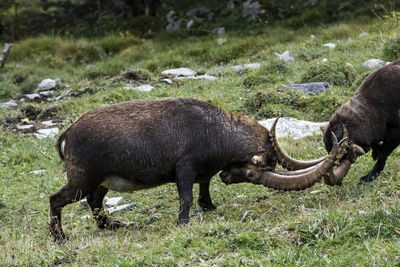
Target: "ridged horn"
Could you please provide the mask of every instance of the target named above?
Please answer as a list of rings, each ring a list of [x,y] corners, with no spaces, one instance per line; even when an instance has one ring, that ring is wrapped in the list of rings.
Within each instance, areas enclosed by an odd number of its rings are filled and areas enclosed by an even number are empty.
[[[325,176],[324,179],[325,183],[329,185],[341,185],[342,181],[347,174],[351,166],[351,164],[355,162],[357,157],[365,154],[365,152],[360,146],[353,144],[351,144],[349,149],[349,153],[351,153],[351,156],[341,161],[339,165],[335,170],[331,170],[329,176]]]
[[[316,165],[320,163],[326,159],[326,156],[320,158],[315,160],[309,161],[302,161],[294,159],[284,153],[282,149],[280,147],[277,141],[276,134],[276,126],[278,121],[281,116],[278,116],[272,125],[270,132],[270,138],[273,146],[277,155],[277,159],[279,164],[288,170],[298,170],[307,168]]]
[[[294,174],[294,172],[289,172],[289,174],[284,173],[280,173],[265,171],[257,181],[251,181],[254,183],[259,184],[263,184],[264,186],[279,190],[301,190],[310,187],[318,181],[324,176],[328,175],[331,171],[335,165],[336,160],[339,152],[339,145],[342,145],[343,140],[339,143],[336,137],[332,131],[332,137],[334,142],[333,147],[331,151],[327,157],[321,163],[316,166],[311,166],[307,172],[298,174]]]

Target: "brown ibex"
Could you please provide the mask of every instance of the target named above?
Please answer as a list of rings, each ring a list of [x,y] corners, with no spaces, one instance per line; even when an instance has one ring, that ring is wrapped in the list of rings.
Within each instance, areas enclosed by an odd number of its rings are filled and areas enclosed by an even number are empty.
[[[230,180],[229,172],[239,166],[250,165],[252,170],[246,172],[239,182],[251,182],[282,190],[294,190],[309,187],[332,169],[339,152],[339,143],[334,140],[334,148],[328,156],[315,161],[303,162],[293,160],[287,163],[287,167],[304,168],[314,166],[300,174],[292,173],[274,173],[277,158],[268,130],[252,119],[227,112],[216,106],[194,99],[183,98],[179,99],[133,101],[99,108],[85,114],[67,129],[59,138],[57,147],[61,158],[65,160],[68,183],[57,192],[50,196],[50,229],[55,238],[61,240],[66,238],[61,226],[61,211],[64,206],[86,197],[99,228],[111,228],[123,226],[123,223],[109,219],[104,212],[102,205],[103,199],[109,189],[121,192],[149,188],[172,182],[177,184],[180,202],[179,223],[187,223],[189,219],[189,211],[193,198],[192,188],[194,183],[200,183],[198,204],[205,210],[215,210],[209,191],[210,179],[221,170],[225,171],[220,175],[225,183],[238,182]]]

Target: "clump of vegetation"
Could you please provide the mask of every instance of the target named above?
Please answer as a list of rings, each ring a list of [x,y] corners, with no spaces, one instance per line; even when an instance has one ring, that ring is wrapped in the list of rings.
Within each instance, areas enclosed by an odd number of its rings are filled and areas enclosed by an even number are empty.
[[[348,86],[352,84],[355,80],[357,74],[355,68],[343,62],[338,61],[338,62],[331,61],[328,63],[318,63],[310,64],[305,70],[301,78],[301,82],[317,82],[326,81],[333,85],[343,85]]]
[[[385,44],[382,52],[383,54],[383,58],[387,61],[393,61],[399,58],[400,58],[400,36],[398,37],[392,38],[387,42]]]
[[[285,77],[291,73],[291,68],[287,66],[287,64],[283,61],[275,58],[271,60],[265,65],[262,65],[260,69],[252,70],[248,72],[244,79],[243,84],[248,87],[255,87],[261,85],[268,86],[279,81],[283,81]]]

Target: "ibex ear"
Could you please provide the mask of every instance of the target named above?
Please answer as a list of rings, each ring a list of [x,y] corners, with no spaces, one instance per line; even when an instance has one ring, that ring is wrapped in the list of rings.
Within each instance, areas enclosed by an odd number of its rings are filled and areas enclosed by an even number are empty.
[[[253,155],[252,162],[254,165],[258,165],[262,164],[264,160],[263,157],[264,156],[255,155],[254,157]]]
[[[326,125],[322,125],[324,126],[320,126],[320,130],[321,130],[324,135],[327,130],[328,126]]]

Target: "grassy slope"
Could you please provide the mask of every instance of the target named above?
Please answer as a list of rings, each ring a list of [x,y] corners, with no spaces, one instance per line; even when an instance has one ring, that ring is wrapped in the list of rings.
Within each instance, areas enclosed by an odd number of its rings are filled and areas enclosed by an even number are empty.
[[[29,135],[15,134],[3,127],[0,134],[0,265],[47,265],[51,264],[117,266],[144,265],[289,265],[400,265],[400,224],[398,179],[400,172],[399,156],[397,152],[390,157],[386,168],[377,181],[369,184],[359,184],[357,179],[374,165],[369,154],[359,159],[346,178],[342,187],[331,187],[321,184],[300,192],[280,192],[249,184],[224,186],[216,176],[212,182],[211,192],[217,208],[216,212],[201,214],[197,204],[191,209],[192,221],[188,226],[180,227],[176,224],[178,208],[177,192],[173,184],[123,195],[126,203],[137,203],[132,211],[113,215],[118,219],[135,222],[135,227],[129,230],[99,231],[92,220],[82,221],[80,217],[90,212],[78,204],[68,205],[63,212],[63,228],[70,236],[70,242],[61,247],[53,242],[47,229],[48,215],[48,196],[65,184],[65,176],[52,139],[38,140]],[[75,40],[56,37],[40,37],[24,41],[15,46],[5,68],[0,73],[1,98],[7,100],[22,92],[30,92],[41,79],[61,77],[74,90],[89,87],[95,90],[94,94],[65,100],[59,103],[43,104],[45,108],[58,105],[60,117],[74,120],[87,111],[102,105],[142,98],[151,99],[186,96],[206,100],[232,111],[259,118],[281,113],[317,121],[327,120],[332,112],[350,97],[368,70],[361,66],[368,58],[381,58],[384,41],[396,35],[397,28],[391,22],[369,21],[364,20],[321,28],[310,28],[293,31],[277,27],[264,29],[248,34],[231,33],[223,37],[227,41],[222,45],[218,45],[218,37],[212,35],[187,39],[173,38],[161,38],[157,40],[141,40],[131,36],[114,36],[97,40]],[[220,63],[224,63],[221,77],[215,81],[184,81],[172,86],[156,82],[154,92],[142,93],[123,90],[124,82],[112,82],[109,78],[121,74],[126,68],[135,67],[147,71],[155,81],[164,68],[185,66],[204,73]],[[282,88],[281,83],[302,82],[310,71],[335,84],[327,92],[316,97],[310,97]],[[320,135],[301,140],[281,140],[282,146],[293,156],[299,158],[315,158],[324,154]],[[228,64],[260,62],[263,68],[239,75],[231,71]],[[296,61],[284,65],[274,59],[273,52],[287,49],[294,53]],[[322,44],[352,37],[352,43],[338,43],[335,50],[323,49]],[[22,114],[18,111],[0,110],[1,119]],[[39,169],[46,169],[45,174],[35,175],[28,172]],[[322,58],[328,58],[328,68],[320,67]],[[337,78],[337,73],[347,74],[349,79]],[[19,84],[14,82],[18,75],[25,80]],[[358,34],[365,31],[370,34],[358,39]],[[311,33],[318,37],[314,41],[308,37]],[[314,190],[321,190],[316,194],[310,194]],[[121,195],[111,192],[108,196]],[[195,196],[199,189],[195,185]]]

